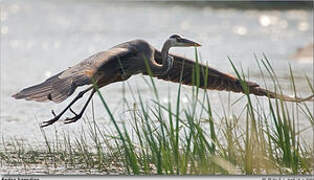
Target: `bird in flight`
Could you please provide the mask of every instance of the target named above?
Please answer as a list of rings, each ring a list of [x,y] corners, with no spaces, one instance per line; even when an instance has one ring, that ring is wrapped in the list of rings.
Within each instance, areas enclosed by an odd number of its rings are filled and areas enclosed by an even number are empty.
[[[224,73],[202,64],[199,64],[192,60],[173,54],[169,54],[170,47],[197,47],[201,45],[175,34],[167,39],[163,45],[161,52],[143,40],[135,40],[123,43],[101,52],[95,54],[75,65],[49,78],[40,84],[26,88],[11,96],[17,99],[23,99],[41,102],[52,101],[56,103],[60,103],[72,95],[77,87],[87,85],[91,86],[82,91],[70,102],[66,108],[57,115],[52,111],[54,117],[42,123],[40,127],[46,127],[58,121],[65,112],[69,110],[75,115],[71,118],[67,118],[63,121],[66,124],[75,122],[81,118],[90,101],[96,91],[95,87],[100,88],[115,82],[125,81],[133,75],[141,73],[145,75],[150,75],[157,78],[187,85],[195,85],[193,78],[196,65],[199,67],[200,72],[207,72],[207,77],[203,76],[199,76],[199,87],[205,89],[210,89],[221,90],[254,94],[260,96],[266,96],[270,98],[277,98],[285,101],[298,102],[313,100],[314,95],[304,98],[291,97],[275,93],[265,89],[253,82],[249,81],[245,81],[247,92],[241,84],[241,80],[231,75]],[[92,91],[89,96],[81,111],[76,114],[70,107],[88,91]]]

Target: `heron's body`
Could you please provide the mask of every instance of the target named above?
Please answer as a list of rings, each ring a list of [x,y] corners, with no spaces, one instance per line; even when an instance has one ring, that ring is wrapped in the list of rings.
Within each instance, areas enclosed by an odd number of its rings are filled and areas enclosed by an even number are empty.
[[[155,50],[145,41],[141,40],[136,40],[128,42],[113,47],[107,50],[95,54],[87,58],[75,65],[50,78],[41,84],[23,90],[14,96],[17,98],[24,98],[27,100],[32,100],[40,102],[47,101],[49,100],[58,103],[63,101],[72,94],[78,86],[91,85],[94,80],[99,88],[115,82],[122,81],[128,79],[131,75],[143,72],[145,68],[145,63],[141,57],[146,57],[151,60]]]
[[[78,86],[90,85],[94,83],[100,88],[112,83],[126,80],[132,75],[141,73],[146,75],[150,74],[155,77],[169,81],[178,82],[188,85],[193,85],[194,80],[192,78],[195,71],[195,62],[186,58],[171,54],[167,54],[170,48],[176,46],[200,46],[197,43],[184,39],[177,35],[173,35],[165,42],[161,51],[156,49],[147,42],[143,40],[135,40],[120,44],[109,49],[91,56],[77,64],[53,76],[42,83],[22,90],[22,91],[12,96],[18,99],[32,100],[41,102],[50,100],[58,103],[63,101],[67,98],[72,95],[75,90]],[[233,76],[223,73],[204,65],[200,65],[200,87],[206,89],[226,90],[236,92],[244,92],[240,80]],[[65,122],[70,123],[80,119],[90,100],[95,92],[94,85],[84,91],[80,92],[78,96],[59,114],[52,119],[46,122],[42,127],[52,124],[56,121],[69,109],[76,115],[72,118],[67,118]],[[313,96],[304,99],[285,96],[274,93],[262,88],[257,83],[246,81],[250,93],[261,96],[267,96],[271,98],[279,98],[286,101],[300,102],[301,101],[310,100]],[[92,92],[81,112],[77,114],[72,111],[71,106],[87,92],[92,89]],[[209,73],[207,77],[203,76],[205,72]],[[150,69],[151,73],[146,72]]]

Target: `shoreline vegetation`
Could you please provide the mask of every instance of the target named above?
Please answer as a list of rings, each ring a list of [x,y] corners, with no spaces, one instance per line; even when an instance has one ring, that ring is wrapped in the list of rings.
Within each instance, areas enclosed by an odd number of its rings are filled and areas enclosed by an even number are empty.
[[[313,1],[289,1],[288,3],[284,1],[195,1],[197,2],[191,1],[179,1],[174,2],[164,1],[158,1],[154,2],[149,2],[150,5],[151,3],[158,4],[164,4],[169,5],[169,4],[186,6],[203,7],[210,7],[216,9],[248,9],[269,10],[284,10],[297,9],[312,10],[313,5]],[[122,2],[132,4],[133,2],[131,1],[129,2]],[[147,3],[148,4],[147,2],[143,2],[143,4]]]
[[[206,76],[206,72],[201,72],[196,64],[193,79],[195,83],[191,94],[187,96],[190,103],[184,106],[181,102],[181,84],[179,84],[175,102],[161,103],[156,85],[152,77],[146,78],[146,83],[151,88],[152,100],[148,102],[143,100],[140,93],[133,94],[135,102],[127,102],[124,98],[124,104],[127,108],[130,116],[130,121],[121,123],[112,113],[109,102],[102,96],[101,92],[97,90],[98,95],[102,102],[104,109],[115,129],[109,129],[98,124],[95,120],[95,114],[84,119],[85,130],[79,130],[72,141],[68,132],[57,132],[47,135],[45,129],[41,130],[45,145],[39,149],[35,149],[30,145],[18,140],[11,140],[9,144],[2,138],[0,157],[0,174],[19,175],[43,175],[48,174],[52,175],[61,174],[82,175],[86,174],[99,175],[154,175],[158,174],[167,175],[314,175],[314,159],[313,136],[310,141],[302,136],[305,131],[314,131],[313,111],[304,103],[298,103],[284,102],[278,99],[257,98],[252,95],[246,95],[234,102],[220,102],[229,106],[223,110],[223,114],[216,115],[213,110],[217,104],[212,104],[206,90],[198,89],[200,75]],[[273,83],[275,92],[281,93],[280,85],[268,59],[265,55],[262,59],[255,58],[265,83],[267,76]],[[233,112],[229,110],[241,101],[246,101],[241,112]],[[244,80],[244,73],[235,67],[230,59],[229,60],[237,77]],[[290,67],[290,83],[295,96],[297,95],[293,73]],[[304,117],[309,126],[301,130],[298,125],[300,121],[299,117]],[[312,79],[306,77],[309,89],[314,93]],[[196,62],[198,62],[198,54],[195,49]],[[129,123],[131,128],[126,128],[126,123]],[[241,85],[245,88],[245,83]]]

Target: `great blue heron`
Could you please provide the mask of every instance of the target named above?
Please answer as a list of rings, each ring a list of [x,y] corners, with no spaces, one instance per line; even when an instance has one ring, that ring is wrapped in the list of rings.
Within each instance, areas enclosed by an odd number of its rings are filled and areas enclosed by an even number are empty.
[[[41,102],[50,100],[54,102],[59,103],[71,96],[77,87],[95,83],[98,88],[105,86],[112,83],[126,80],[132,75],[141,73],[146,75],[149,74],[158,78],[163,79],[168,81],[179,82],[186,85],[193,85],[192,75],[194,72],[195,62],[189,59],[168,53],[170,47],[183,47],[200,46],[200,44],[187,39],[183,38],[178,35],[172,35],[167,39],[163,45],[161,52],[156,49],[147,42],[143,40],[134,40],[117,45],[106,51],[100,52],[87,58],[78,64],[51,77],[42,83],[22,90],[18,93],[13,95],[13,98],[31,100]],[[226,74],[204,65],[200,64],[200,71],[205,72],[207,67],[208,77],[200,76],[199,87],[206,89],[210,89],[223,90],[237,92],[245,92],[240,80],[231,75]],[[85,90],[81,91],[70,103],[64,110],[57,115],[53,112],[54,118],[43,122],[42,127],[49,126],[55,122],[68,110],[74,113],[74,117],[65,119],[66,124],[74,122],[81,118],[89,102],[96,91],[95,86],[93,85]],[[246,81],[249,93],[261,96],[267,96],[271,98],[279,98],[286,101],[300,102],[310,100],[314,95],[303,99],[280,95],[262,88],[257,83]],[[92,91],[87,101],[78,115],[70,107],[89,90],[93,90]]]

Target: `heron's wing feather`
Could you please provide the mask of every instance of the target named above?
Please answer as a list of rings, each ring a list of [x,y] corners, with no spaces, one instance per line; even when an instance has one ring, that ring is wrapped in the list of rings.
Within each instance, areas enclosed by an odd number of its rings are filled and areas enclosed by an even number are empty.
[[[31,100],[35,101],[42,102],[50,100],[58,103],[63,101],[72,94],[78,86],[82,86],[87,85],[92,83],[92,79],[98,71],[100,67],[110,62],[116,58],[125,56],[131,52],[127,49],[123,48],[113,48],[106,51],[101,52],[87,58],[80,63],[65,70],[51,77],[45,81],[39,84],[24,89],[17,93],[12,96],[18,99],[22,99]]]
[[[227,91],[240,92],[245,93],[244,89],[241,84],[241,81],[237,78],[229,74],[224,73],[217,70],[208,66],[202,64],[198,64],[200,73],[199,78],[199,87],[206,89],[223,90]],[[196,65],[195,61],[190,60],[190,59],[170,54],[174,58],[173,67],[166,74],[157,76],[157,78],[162,79],[169,81],[176,82],[180,82],[186,85],[196,85]],[[244,81],[247,86],[250,94],[254,94],[260,96],[267,96],[271,98],[276,98],[281,99],[285,101],[300,102],[302,101],[313,100],[313,95],[306,98],[296,98],[283,95],[272,92],[261,87],[257,84],[253,82],[249,81]],[[155,58],[158,63],[161,63],[161,59],[160,52],[157,51],[155,54]],[[205,76],[207,73],[207,77]]]
[[[200,71],[199,80],[199,86],[202,88],[220,90],[224,90],[238,92],[242,92],[241,82],[235,77],[231,75],[218,71],[213,68],[206,66],[202,64],[199,64],[199,73]],[[166,74],[157,76],[157,78],[175,82],[180,82],[186,85],[196,85],[196,63],[190,59],[182,57],[175,55],[170,55],[174,58],[173,67]],[[248,81],[248,85],[252,87],[258,87],[257,83],[249,82]],[[206,71],[208,75],[207,78],[205,77]],[[205,82],[206,78],[208,80]]]
[[[133,53],[130,49],[127,48],[115,47],[105,51],[103,51],[95,54],[82,61],[82,62],[64,71],[60,76],[60,78],[75,77],[80,77],[77,83],[78,85],[82,85],[89,84],[91,80],[99,70],[101,67],[105,65],[118,59]]]

